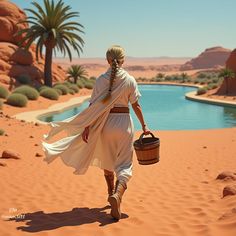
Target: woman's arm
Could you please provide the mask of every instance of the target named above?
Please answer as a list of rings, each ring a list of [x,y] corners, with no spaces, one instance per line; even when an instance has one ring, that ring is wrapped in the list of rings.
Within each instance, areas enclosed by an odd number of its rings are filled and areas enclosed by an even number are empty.
[[[134,111],[141,124],[143,132],[146,134],[149,134],[150,132],[149,127],[148,129],[146,122],[145,124],[144,118],[140,104],[139,104],[137,100],[135,103],[131,104]]]

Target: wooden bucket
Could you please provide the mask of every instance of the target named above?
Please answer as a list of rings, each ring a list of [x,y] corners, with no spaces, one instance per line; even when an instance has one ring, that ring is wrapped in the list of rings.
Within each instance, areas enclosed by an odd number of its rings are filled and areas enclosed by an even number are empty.
[[[158,162],[160,157],[159,154],[160,142],[159,138],[155,137],[152,133],[149,134],[153,137],[147,137],[143,138],[143,136],[146,134],[142,133],[139,138],[138,140],[134,141],[133,145],[135,150],[136,154],[139,164],[143,165],[147,165],[154,164]]]

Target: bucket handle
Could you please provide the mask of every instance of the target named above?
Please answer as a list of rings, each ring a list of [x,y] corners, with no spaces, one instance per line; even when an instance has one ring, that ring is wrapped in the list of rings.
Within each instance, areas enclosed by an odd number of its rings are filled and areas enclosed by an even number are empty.
[[[142,142],[143,136],[146,134],[144,132],[140,135],[139,140],[140,144],[142,145],[143,143]],[[150,132],[149,134],[153,137],[151,138],[155,138],[155,136],[153,135],[154,134]],[[148,134],[147,133],[147,135],[148,135]]]

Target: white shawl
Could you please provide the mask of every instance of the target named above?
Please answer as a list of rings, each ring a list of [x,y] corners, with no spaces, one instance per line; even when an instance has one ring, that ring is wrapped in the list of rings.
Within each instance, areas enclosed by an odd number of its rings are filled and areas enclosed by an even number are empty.
[[[111,95],[111,97],[106,103],[102,103],[101,100],[108,88],[111,69],[97,79],[107,79],[107,87],[101,88],[97,87],[97,92],[94,97],[91,105],[80,113],[72,117],[59,122],[50,122],[51,128],[50,132],[46,135],[44,135],[44,139],[49,140],[53,136],[57,134],[63,130],[67,131],[68,136],[50,144],[46,142],[42,141],[43,150],[46,156],[43,160],[49,164],[59,156],[60,156],[64,163],[69,166],[75,168],[74,174],[84,174],[90,165],[101,166],[99,160],[94,158],[94,153],[99,151],[100,146],[96,144],[101,142],[99,135],[105,123],[111,109],[124,90],[129,86],[129,82],[128,78],[130,75],[124,70],[120,68],[117,75]],[[82,139],[82,133],[85,127],[89,126],[89,134],[88,143],[85,143]]]

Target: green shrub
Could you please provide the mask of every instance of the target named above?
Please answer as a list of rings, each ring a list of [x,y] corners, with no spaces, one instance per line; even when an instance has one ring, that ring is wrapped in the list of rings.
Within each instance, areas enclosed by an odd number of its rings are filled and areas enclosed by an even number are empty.
[[[89,89],[93,89],[93,85],[94,86],[92,83],[88,82],[85,84],[85,88]]]
[[[59,94],[57,95],[62,95],[62,91],[61,90],[57,88],[53,88],[53,90],[54,90]]]
[[[219,82],[219,78],[213,78],[212,81],[212,83],[218,83]]]
[[[203,79],[205,80],[201,80],[200,83],[201,85],[205,85],[207,82],[207,80]]]
[[[19,83],[24,84],[30,84],[31,83],[31,79],[29,75],[25,74],[21,74],[23,75],[19,75],[16,79]]]
[[[4,135],[5,131],[2,129],[0,129],[0,136]]]
[[[65,81],[61,84],[67,86],[69,89],[72,83],[68,81]]]
[[[44,89],[40,92],[40,96],[45,97],[43,98],[47,98],[51,100],[57,100],[59,99],[59,95],[56,90],[57,89],[50,88],[46,88]]]
[[[78,88],[84,88],[84,85],[82,81],[78,80],[77,83]]]
[[[25,95],[29,100],[37,100],[39,96],[39,94],[37,90],[32,87],[31,87],[27,85],[22,85],[24,86],[21,86],[17,88],[12,92],[15,93],[21,94]]]
[[[45,89],[50,88],[51,88],[51,87],[44,85],[42,87],[41,85],[38,89],[39,93],[40,92]]]
[[[78,86],[74,85],[76,84],[71,84],[69,87],[69,89],[75,90],[73,91],[76,93],[80,92],[79,91]]]
[[[157,82],[163,82],[164,80],[164,78],[156,77],[155,80]]]
[[[217,83],[213,83],[212,85],[212,89],[216,89],[218,86],[218,84]]]
[[[197,77],[202,79],[207,77],[208,76],[204,73],[201,73],[197,75]]]
[[[206,86],[207,90],[211,90],[212,88],[212,83],[211,83]]]
[[[89,80],[86,78],[80,78],[79,80],[85,85]]]
[[[2,86],[0,86],[0,98],[2,98],[6,99],[9,94],[8,90],[4,87]]]
[[[27,105],[28,99],[25,95],[18,93],[13,93],[9,95],[7,99],[6,103],[13,106],[21,107],[25,107]]]
[[[73,89],[69,89],[69,93],[73,95],[75,94],[75,91]]]
[[[209,84],[208,84],[207,88],[208,90],[215,89],[219,86],[215,83],[211,83]]]
[[[3,105],[3,101],[1,99],[0,101],[0,110],[2,110]]]
[[[207,88],[205,87],[201,88],[198,88],[197,93],[197,95],[201,95],[206,93],[207,92]]]
[[[52,88],[58,89],[62,91],[62,95],[65,95],[69,93],[69,88],[66,86],[62,84],[57,84]]]

